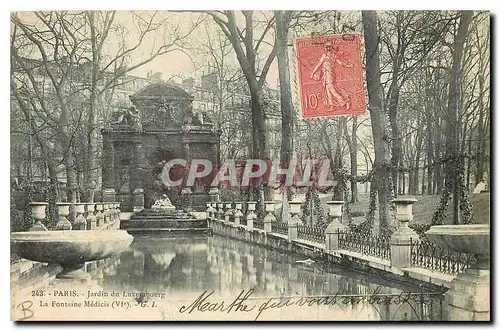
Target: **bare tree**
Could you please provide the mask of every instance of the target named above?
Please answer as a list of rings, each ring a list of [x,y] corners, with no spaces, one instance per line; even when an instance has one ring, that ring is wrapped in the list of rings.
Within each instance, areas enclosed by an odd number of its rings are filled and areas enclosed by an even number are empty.
[[[366,75],[369,100],[369,108],[371,115],[371,122],[373,138],[375,150],[375,160],[374,162],[375,174],[371,189],[377,192],[379,205],[379,231],[383,236],[390,232],[391,221],[393,218],[390,206],[390,201],[393,195],[393,191],[392,178],[390,170],[391,161],[389,135],[389,125],[385,111],[381,84],[380,82],[379,37],[377,15],[375,11],[362,11],[362,18],[365,38],[366,58]]]

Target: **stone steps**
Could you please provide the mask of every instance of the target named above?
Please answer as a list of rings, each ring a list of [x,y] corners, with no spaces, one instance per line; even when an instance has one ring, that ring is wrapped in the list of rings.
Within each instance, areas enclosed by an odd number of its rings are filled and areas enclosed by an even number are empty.
[[[183,220],[144,220],[146,219],[138,220],[129,220],[127,227],[128,229],[133,228],[177,228],[181,229],[186,228],[206,228],[207,224],[206,220],[193,219]]]
[[[143,233],[187,233],[194,232],[198,233],[203,232],[208,232],[212,229],[196,227],[194,228],[133,228],[127,229],[127,232],[136,234]]]
[[[164,210],[166,211],[149,210],[145,209],[131,216],[130,220],[123,225],[123,229],[124,229],[131,233],[164,233],[171,232],[175,233],[184,232],[198,232],[207,230],[207,220],[196,218],[190,213],[178,210]]]

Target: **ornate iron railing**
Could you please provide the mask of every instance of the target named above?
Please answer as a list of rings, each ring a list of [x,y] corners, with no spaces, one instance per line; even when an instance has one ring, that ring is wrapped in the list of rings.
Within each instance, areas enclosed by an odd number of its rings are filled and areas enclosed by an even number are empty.
[[[271,225],[272,232],[281,234],[288,235],[288,224],[284,222],[276,221],[274,222],[272,222]]]
[[[428,241],[411,240],[411,265],[414,266],[449,274],[457,274],[463,271],[476,261],[475,260],[473,254],[460,253],[440,248]]]
[[[389,238],[378,236],[369,236],[349,230],[339,230],[339,248],[360,253],[367,255],[389,260],[391,256],[391,252]]]
[[[299,239],[303,239],[319,243],[325,243],[325,230],[323,227],[311,225],[300,225],[300,223],[297,227],[297,235]]]

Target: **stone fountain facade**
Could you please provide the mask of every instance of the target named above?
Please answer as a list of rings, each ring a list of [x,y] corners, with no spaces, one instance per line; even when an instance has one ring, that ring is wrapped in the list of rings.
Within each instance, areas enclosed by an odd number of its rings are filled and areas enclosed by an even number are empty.
[[[167,194],[176,208],[186,204],[195,209],[204,210],[205,203],[209,201],[209,183],[200,183],[195,187],[186,188],[182,186],[167,188],[163,185],[160,176],[164,164],[173,159],[185,159],[189,165],[190,160],[197,158],[209,160],[217,170],[220,162],[220,132],[215,130],[209,118],[192,107],[193,97],[177,86],[159,82],[145,87],[130,97],[133,106],[115,113],[114,117],[102,131],[103,143],[102,187],[104,201],[120,201],[123,211],[136,211],[151,207],[163,194]]]

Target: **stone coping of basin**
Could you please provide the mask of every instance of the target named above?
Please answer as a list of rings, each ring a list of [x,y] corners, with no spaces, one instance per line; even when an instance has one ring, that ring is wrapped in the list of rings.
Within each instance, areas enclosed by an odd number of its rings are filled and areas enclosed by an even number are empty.
[[[489,224],[472,224],[468,225],[436,225],[431,227],[425,234],[442,234],[450,236],[476,235],[490,235],[490,228]]]
[[[42,240],[47,242],[54,241],[70,241],[74,242],[79,241],[83,241],[87,242],[92,241],[105,241],[112,239],[114,241],[131,237],[133,237],[124,230],[64,230],[60,231],[42,231],[20,232],[11,233],[11,241],[38,241]]]

